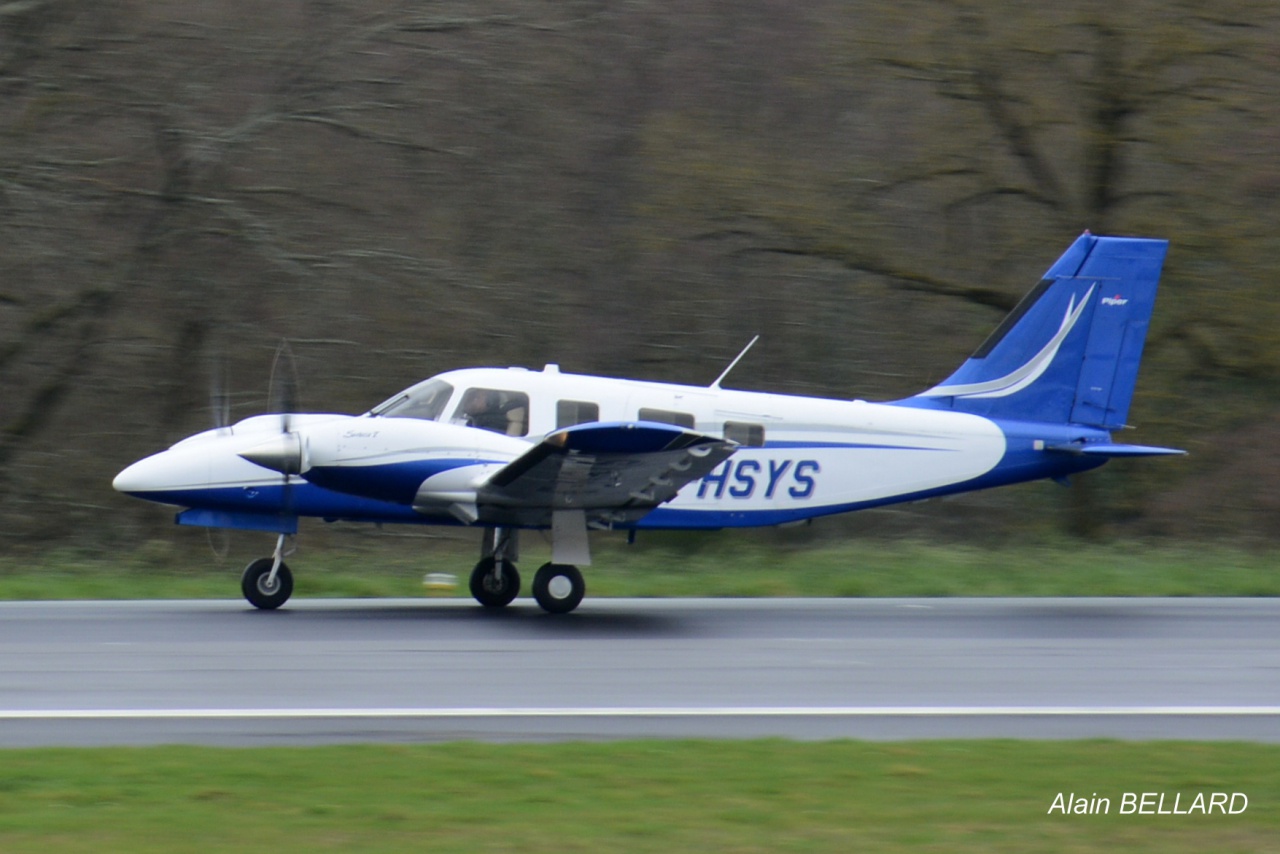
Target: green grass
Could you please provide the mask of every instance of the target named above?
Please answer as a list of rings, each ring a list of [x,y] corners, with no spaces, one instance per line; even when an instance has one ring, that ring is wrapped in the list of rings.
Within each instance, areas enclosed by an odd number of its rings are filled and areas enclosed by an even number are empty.
[[[742,742],[626,742],[613,744],[364,746],[243,750],[191,747],[11,750],[0,753],[0,850],[7,852],[289,851],[754,852],[820,851],[1061,852],[1111,850],[1177,852],[1274,851],[1280,832],[1280,747],[1234,744],[1003,741],[896,743],[746,741]],[[1175,792],[1243,792],[1249,809],[1236,816],[1138,816],[1118,814],[1124,792]],[[1059,791],[1112,798],[1110,815],[1046,815]]]
[[[1075,543],[1066,541],[999,547],[858,541],[796,547],[742,535],[726,534],[686,538],[653,536],[632,547],[606,541],[596,551],[594,564],[585,570],[589,596],[837,596],[1280,596],[1280,576],[1273,553],[1215,544]],[[60,551],[0,556],[0,599],[234,598],[239,595],[239,571],[254,553],[218,562],[203,543],[178,545],[157,540],[123,557]],[[449,572],[457,577],[456,596],[465,597],[469,569],[476,559],[472,545],[444,540],[407,549],[400,544],[364,547],[316,545],[290,558],[299,597],[379,597],[424,595],[423,576],[430,572]],[[550,557],[539,537],[528,536],[519,561],[527,588],[535,568]],[[270,552],[268,541],[260,537],[260,553]]]

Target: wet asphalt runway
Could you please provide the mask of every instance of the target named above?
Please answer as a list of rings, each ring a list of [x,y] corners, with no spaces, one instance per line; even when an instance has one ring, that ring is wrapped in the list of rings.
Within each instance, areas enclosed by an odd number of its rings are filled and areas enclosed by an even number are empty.
[[[525,598],[501,613],[488,613],[468,600],[417,600],[294,600],[279,612],[258,612],[240,601],[0,603],[0,746],[184,743],[242,745],[385,741],[610,739],[644,737],[753,737],[893,739],[999,737],[1035,738],[1232,739],[1280,742],[1280,599],[591,600],[567,617],[548,616]]]

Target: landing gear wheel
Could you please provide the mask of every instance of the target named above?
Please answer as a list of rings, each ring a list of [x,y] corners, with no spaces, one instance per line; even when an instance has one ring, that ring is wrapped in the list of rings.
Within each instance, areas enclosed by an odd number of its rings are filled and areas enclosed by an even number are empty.
[[[502,608],[511,603],[519,593],[521,580],[514,564],[506,560],[499,562],[492,557],[487,557],[480,560],[473,570],[470,580],[470,590],[474,598],[482,605],[488,608]],[[495,564],[498,569],[495,575]]]
[[[581,602],[585,593],[585,584],[582,573],[573,565],[548,563],[540,567],[535,576],[532,588],[534,598],[545,611],[554,614],[564,614],[573,611]]]
[[[268,557],[256,560],[249,564],[244,571],[242,578],[242,592],[247,601],[258,609],[273,610],[284,604],[291,596],[293,589],[292,573],[282,561],[273,581],[269,581],[274,558]]]

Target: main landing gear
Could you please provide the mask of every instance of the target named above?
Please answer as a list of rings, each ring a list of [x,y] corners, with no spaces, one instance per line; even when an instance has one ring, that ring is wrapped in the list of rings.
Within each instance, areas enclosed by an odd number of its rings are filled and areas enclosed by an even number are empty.
[[[532,589],[533,598],[547,613],[564,614],[573,611],[581,602],[585,593],[585,584],[582,574],[574,565],[546,563],[535,574]],[[520,577],[515,565],[510,561],[488,557],[480,559],[473,570],[470,581],[470,589],[474,598],[487,608],[496,609],[509,605],[519,593]]]
[[[508,605],[518,596],[521,580],[514,561],[518,559],[518,532],[513,529],[497,528],[487,530],[483,546],[483,556],[473,569],[470,580],[470,589],[473,597],[486,608],[497,609]],[[574,565],[546,563],[536,571],[532,587],[533,598],[547,613],[564,614],[573,611],[581,602],[585,593],[585,583],[581,573]]]
[[[579,605],[585,595],[585,584],[581,573],[574,565],[546,563],[535,574],[532,590],[534,598],[545,611],[555,614],[562,614],[571,612]]]
[[[511,603],[518,595],[521,582],[519,574],[514,564],[510,561],[489,556],[481,559],[474,568],[470,580],[470,589],[473,596],[481,605],[490,608],[502,608]]]

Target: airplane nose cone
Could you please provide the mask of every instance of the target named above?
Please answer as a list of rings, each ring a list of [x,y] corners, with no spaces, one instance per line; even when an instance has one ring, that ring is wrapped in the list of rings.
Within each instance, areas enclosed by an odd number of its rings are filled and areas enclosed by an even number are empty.
[[[118,492],[127,494],[145,489],[145,479],[142,475],[144,468],[139,461],[128,466],[117,474],[112,483],[113,488]]]
[[[113,488],[120,492],[143,498],[159,500],[176,490],[209,487],[211,467],[216,456],[203,447],[187,449],[172,449],[155,454],[138,461],[122,470],[113,480]]]
[[[167,467],[158,458],[162,455],[153,455],[130,465],[117,474],[112,483],[113,488],[119,492],[127,494],[138,494],[163,488],[166,484],[162,475]]]

